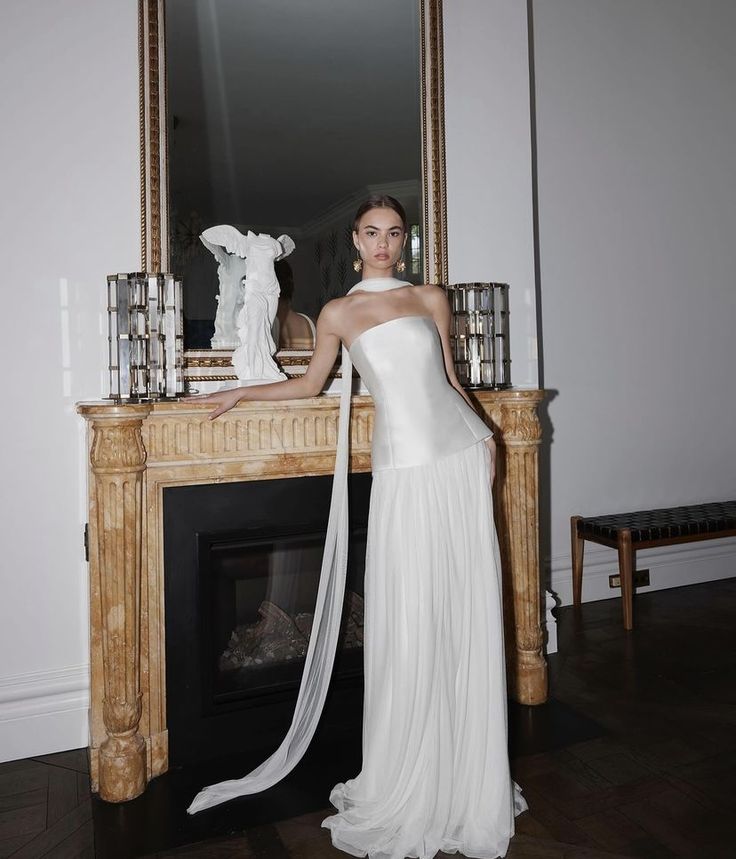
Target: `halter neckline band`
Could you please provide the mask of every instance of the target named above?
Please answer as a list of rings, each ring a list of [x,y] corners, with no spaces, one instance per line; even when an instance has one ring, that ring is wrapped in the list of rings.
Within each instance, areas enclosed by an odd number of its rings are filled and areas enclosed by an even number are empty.
[[[413,285],[407,281],[401,281],[393,277],[377,277],[365,279],[359,282],[352,287],[347,294],[362,290],[375,292],[382,291],[387,291],[392,289]]]

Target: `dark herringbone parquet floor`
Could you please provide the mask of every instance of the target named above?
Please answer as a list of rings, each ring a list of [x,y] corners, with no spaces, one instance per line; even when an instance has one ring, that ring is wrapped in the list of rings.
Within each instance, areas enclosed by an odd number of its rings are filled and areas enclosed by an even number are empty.
[[[636,630],[626,635],[621,628],[619,600],[587,604],[578,616],[571,607],[559,610],[560,653],[550,658],[551,702],[540,708],[512,708],[510,717],[512,768],[528,799],[531,810],[519,818],[508,859],[724,859],[736,856],[736,578],[725,581],[641,595],[636,599]],[[268,820],[254,811],[270,804],[234,803],[188,820],[181,810],[192,789],[173,773],[158,779],[140,799],[122,806],[108,806],[90,797],[84,750],[0,765],[0,859],[96,857],[106,859],[140,856],[197,859],[327,859],[346,855],[332,848],[327,831],[318,825],[329,812],[318,800],[302,813],[284,813],[296,793],[293,787],[280,797],[281,806]]]
[[[15,859],[34,859],[46,856],[56,859],[92,859],[95,855],[93,846],[94,832],[86,750],[77,750],[37,758],[0,764],[0,859],[11,856]]]

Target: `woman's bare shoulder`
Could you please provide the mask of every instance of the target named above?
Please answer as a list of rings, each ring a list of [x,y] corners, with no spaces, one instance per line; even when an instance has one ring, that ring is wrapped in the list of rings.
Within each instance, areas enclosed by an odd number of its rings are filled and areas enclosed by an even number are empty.
[[[440,286],[433,284],[425,284],[420,286],[416,287],[417,293],[424,300],[428,307],[444,307],[448,304],[445,290]]]
[[[353,302],[354,296],[348,295],[332,299],[325,304],[320,312],[317,322],[318,328],[338,335],[342,332],[343,321],[348,313]]]

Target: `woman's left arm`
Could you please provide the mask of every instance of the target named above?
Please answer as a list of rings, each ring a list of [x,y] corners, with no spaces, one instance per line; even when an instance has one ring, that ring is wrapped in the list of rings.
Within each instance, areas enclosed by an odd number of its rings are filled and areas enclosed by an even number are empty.
[[[443,354],[446,375],[449,382],[475,411],[478,411],[459,382],[456,375],[450,339],[451,311],[445,292],[438,286],[426,285],[423,289],[427,304],[440,336]]]

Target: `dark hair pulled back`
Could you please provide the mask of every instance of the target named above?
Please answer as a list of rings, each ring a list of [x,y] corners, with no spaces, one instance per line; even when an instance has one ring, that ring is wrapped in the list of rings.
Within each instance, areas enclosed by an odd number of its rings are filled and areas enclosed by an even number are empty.
[[[293,272],[291,266],[287,260],[283,259],[274,261],[274,269],[280,288],[280,297],[288,301],[292,301],[294,290]]]
[[[399,201],[393,197],[389,195],[374,194],[367,198],[359,207],[356,212],[353,224],[353,229],[357,232],[360,220],[366,212],[378,208],[387,208],[393,210],[400,218],[403,226],[404,232],[408,232],[408,225],[405,210]]]

